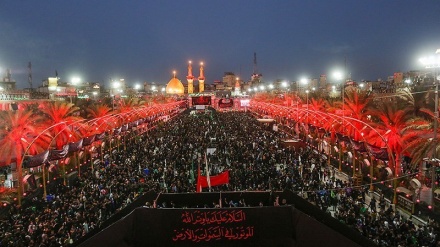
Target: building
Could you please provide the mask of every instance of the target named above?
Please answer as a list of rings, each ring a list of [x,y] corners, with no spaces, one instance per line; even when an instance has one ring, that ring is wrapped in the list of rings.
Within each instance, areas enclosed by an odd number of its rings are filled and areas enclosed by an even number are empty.
[[[232,72],[224,72],[224,75],[222,79],[223,84],[225,89],[230,90],[234,87],[236,80],[236,75]]]
[[[183,84],[182,83],[176,76],[176,71],[173,71],[173,78],[168,82],[165,91],[166,89],[166,94],[178,95],[182,95],[185,93],[185,89]]]
[[[326,75],[320,75],[319,81],[318,83],[318,87],[321,89],[325,89],[329,86],[326,84],[328,84]]]
[[[402,88],[400,87],[404,86],[404,73],[400,72],[395,72],[393,76],[393,78],[394,84],[396,88]]]
[[[10,91],[14,91],[16,88],[16,81],[12,79],[11,70],[9,69],[7,69],[5,75],[0,82],[0,92]]]

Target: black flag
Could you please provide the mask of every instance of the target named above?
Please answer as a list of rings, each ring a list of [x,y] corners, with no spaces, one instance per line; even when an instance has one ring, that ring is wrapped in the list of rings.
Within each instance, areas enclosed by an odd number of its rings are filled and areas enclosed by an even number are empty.
[[[55,74],[58,79],[58,74],[57,70],[55,70]]]

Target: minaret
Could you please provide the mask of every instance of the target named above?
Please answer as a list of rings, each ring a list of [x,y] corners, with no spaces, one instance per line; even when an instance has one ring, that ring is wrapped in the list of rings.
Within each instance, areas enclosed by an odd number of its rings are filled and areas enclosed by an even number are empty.
[[[203,62],[201,62],[200,65],[200,74],[198,78],[199,84],[199,93],[202,93],[204,90],[204,83],[205,79],[204,72]]]
[[[188,74],[186,78],[187,78],[188,86],[188,94],[192,94],[193,92],[194,87],[193,83],[194,77],[192,73],[192,63],[193,62],[189,61],[188,68]]]
[[[239,95],[240,93],[240,82],[239,77],[236,78],[235,89],[235,95]]]

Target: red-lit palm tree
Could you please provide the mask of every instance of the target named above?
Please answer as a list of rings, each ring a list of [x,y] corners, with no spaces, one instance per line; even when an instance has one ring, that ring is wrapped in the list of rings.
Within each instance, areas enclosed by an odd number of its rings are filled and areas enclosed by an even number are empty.
[[[96,130],[96,133],[101,133],[107,130],[108,124],[105,123],[109,122],[109,114],[111,113],[112,109],[106,105],[104,104],[95,104],[97,105],[93,105],[86,109],[87,114],[87,118],[91,120],[92,121],[88,121],[95,127],[90,129],[92,129]]]
[[[54,126],[51,130],[52,135],[55,139],[54,148],[60,149],[64,145],[79,138],[80,136],[80,128],[75,127],[75,124],[81,124],[83,118],[79,116],[79,108],[70,103],[56,101],[43,104],[40,109],[45,118],[44,124],[46,127],[50,126]]]
[[[18,204],[21,205],[21,197],[23,193],[22,168],[23,157],[27,154],[36,154],[46,149],[50,140],[49,133],[43,131],[42,116],[34,114],[32,111],[24,110],[17,111],[9,111],[1,113],[0,130],[0,156],[3,164],[10,164],[14,161],[16,163],[18,186]]]
[[[433,122],[422,118],[415,118],[408,121],[408,127],[404,131],[405,134],[403,139],[406,144],[404,151],[409,153],[411,158],[411,164],[414,168],[418,166],[425,158],[436,157],[440,157],[440,148],[439,144],[440,136],[438,132],[436,138],[434,138],[433,126]]]
[[[431,90],[425,93],[424,88],[419,88],[415,87],[412,93],[406,90],[402,91],[399,95],[407,101],[414,117],[411,121],[408,122],[408,126],[405,130],[405,135],[404,139],[407,143],[405,151],[409,152],[412,159],[410,163],[414,166],[416,166],[422,162],[424,158],[440,157],[440,146],[437,144],[440,136],[438,132],[434,136],[434,118],[435,120],[434,112],[431,110],[435,104],[431,104],[430,98]]]
[[[341,118],[342,126],[342,133],[349,136],[356,141],[364,141],[363,133],[362,131],[367,128],[364,123],[368,121],[368,110],[371,105],[372,100],[372,96],[369,91],[359,90],[357,87],[349,87],[345,88],[344,93],[344,100],[340,106],[340,110],[336,112]],[[355,175],[357,167],[356,164],[356,159],[357,155],[355,149],[353,149],[353,157],[352,161],[353,167],[353,174]]]
[[[313,125],[318,129],[319,128],[324,128],[325,123],[326,119],[324,114],[326,109],[327,103],[327,101],[321,98],[311,98],[310,101],[309,108],[308,106],[309,111],[312,115],[310,122]]]
[[[368,109],[371,107],[371,103],[373,98],[371,93],[368,91],[359,90],[353,87],[347,87],[345,96],[343,108],[341,113],[343,117],[348,117],[353,118],[360,121],[352,121],[343,119],[346,122],[351,122],[348,124],[344,124],[344,126],[347,130],[347,134],[351,136],[354,140],[358,141],[362,138],[361,135],[360,130],[364,128],[362,122],[368,121],[368,117],[369,113]]]
[[[407,107],[400,109],[396,101],[393,103],[381,101],[378,104],[376,109],[370,111],[373,118],[372,124],[382,136],[376,136],[377,140],[376,143],[381,141],[384,137],[387,146],[391,152],[391,160],[394,160],[394,164],[389,164],[394,171],[394,175],[397,179],[401,173],[401,161],[405,144],[404,141],[404,137],[405,131],[408,125],[408,121],[413,117],[410,113],[411,109],[407,108]],[[397,199],[395,194],[394,201],[395,203]],[[395,188],[397,185],[397,181],[395,181]]]

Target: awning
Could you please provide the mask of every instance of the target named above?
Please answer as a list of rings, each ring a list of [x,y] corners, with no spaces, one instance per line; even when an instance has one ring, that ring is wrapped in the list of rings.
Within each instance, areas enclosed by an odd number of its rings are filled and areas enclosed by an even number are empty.
[[[295,143],[300,142],[300,140],[294,139],[286,139],[288,140],[283,140],[284,143]]]
[[[269,123],[274,121],[274,119],[268,119],[262,118],[264,119],[257,119],[257,121],[265,123]]]
[[[414,192],[404,187],[398,187],[396,188],[397,192],[405,193],[407,195],[411,196],[415,193]]]

